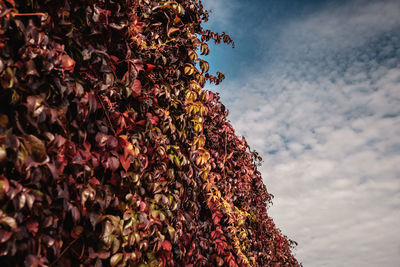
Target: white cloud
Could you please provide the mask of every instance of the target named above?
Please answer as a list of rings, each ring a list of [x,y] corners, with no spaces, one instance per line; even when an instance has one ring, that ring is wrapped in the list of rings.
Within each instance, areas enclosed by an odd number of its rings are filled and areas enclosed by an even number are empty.
[[[201,0],[206,10],[212,10],[210,15],[209,20],[205,26],[206,28],[210,27],[215,28],[218,30],[226,28],[228,24],[232,22],[232,16],[235,9],[239,6],[236,0],[227,1],[217,0]]]
[[[334,2],[331,6],[327,6],[325,9],[305,18],[293,21],[287,25],[282,32],[279,41],[279,45],[283,46],[283,50],[290,51],[293,45],[300,45],[296,47],[296,53],[300,52],[309,57],[318,57],[324,52],[355,48],[368,42],[379,34],[393,30],[398,29],[400,22],[400,6],[398,0],[376,0],[372,1],[360,0],[353,0],[340,5]],[[304,43],[298,43],[299,40],[308,41]]]
[[[400,40],[400,1],[350,1],[341,6],[329,7],[286,26],[275,48],[276,57],[273,63],[256,74],[225,82],[221,86],[222,99],[231,111],[230,118],[237,132],[245,136],[251,146],[263,155],[264,163],[261,169],[268,190],[275,195],[274,205],[269,212],[283,232],[299,243],[296,253],[305,266],[398,266],[400,262],[400,161]]]

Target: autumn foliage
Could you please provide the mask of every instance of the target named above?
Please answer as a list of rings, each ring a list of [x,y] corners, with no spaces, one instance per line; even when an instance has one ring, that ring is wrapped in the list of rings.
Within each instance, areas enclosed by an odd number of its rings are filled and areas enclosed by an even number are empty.
[[[207,20],[208,14],[198,0],[157,1],[145,0],[0,0],[0,206],[0,266],[146,266],[299,266],[290,251],[292,244],[277,229],[265,210],[272,197],[267,192],[257,167],[258,155],[250,150],[244,138],[238,138],[226,118],[227,112],[216,94],[203,89],[206,82],[218,83],[224,78],[222,72],[214,76],[208,73],[209,65],[199,54],[208,55],[208,41],[232,43],[228,35],[214,33],[202,28],[201,22]]]

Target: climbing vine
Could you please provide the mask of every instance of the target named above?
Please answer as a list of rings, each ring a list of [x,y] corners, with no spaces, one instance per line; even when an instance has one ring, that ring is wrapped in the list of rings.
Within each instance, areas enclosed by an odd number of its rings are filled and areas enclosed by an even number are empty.
[[[161,1],[139,0],[29,0],[0,0],[0,206],[0,263],[4,266],[138,266],[299,266],[290,252],[294,243],[281,234],[267,214],[267,205],[271,200],[257,168],[258,154],[250,150],[244,138],[238,138],[226,118],[228,113],[216,94],[203,88],[206,82],[218,84],[224,79],[224,73],[210,74],[208,62],[204,59],[209,52],[208,42],[234,44],[228,35],[211,32],[200,26],[209,16],[199,0]]]

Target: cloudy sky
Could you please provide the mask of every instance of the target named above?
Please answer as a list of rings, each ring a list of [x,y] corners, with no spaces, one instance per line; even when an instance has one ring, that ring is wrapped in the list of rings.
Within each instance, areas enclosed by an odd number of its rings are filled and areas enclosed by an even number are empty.
[[[238,134],[245,136],[252,148],[260,152],[264,160],[261,170],[269,192],[275,195],[274,204],[268,211],[282,232],[299,243],[294,253],[305,266],[382,266],[395,267],[400,266],[400,0],[337,0],[333,1],[325,0],[203,0],[206,7],[213,10],[207,27],[216,31],[227,31],[236,42],[236,48],[232,49],[225,45],[211,46],[212,52],[207,58],[214,71],[225,71],[226,79],[220,86],[209,86],[211,90],[220,92],[223,101],[230,111],[229,117]]]

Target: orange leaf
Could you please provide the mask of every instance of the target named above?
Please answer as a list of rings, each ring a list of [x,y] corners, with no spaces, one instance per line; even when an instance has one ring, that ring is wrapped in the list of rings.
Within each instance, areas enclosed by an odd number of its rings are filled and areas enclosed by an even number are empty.
[[[69,71],[73,72],[75,66],[75,62],[69,55],[65,54],[62,57],[62,66],[63,70]]]
[[[126,171],[128,170],[130,166],[130,163],[129,154],[128,157],[123,156],[125,155],[120,155],[120,157],[119,157],[121,165],[124,169]]]

